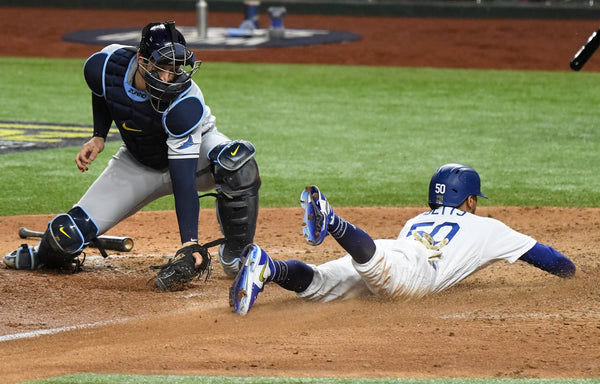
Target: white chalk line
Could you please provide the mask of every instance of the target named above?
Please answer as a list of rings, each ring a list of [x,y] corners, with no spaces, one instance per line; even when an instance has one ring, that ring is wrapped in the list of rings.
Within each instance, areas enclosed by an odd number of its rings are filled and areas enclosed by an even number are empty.
[[[101,326],[119,324],[130,320],[130,318],[122,318],[124,319],[102,321],[85,324],[81,324],[77,325],[48,329],[43,329],[32,331],[20,333],[6,335],[0,336],[0,342],[2,342],[20,339],[33,338],[38,337],[44,335],[49,335],[76,330],[87,329]]]
[[[486,320],[492,320],[517,318],[530,319],[550,319],[575,320],[572,313],[567,314],[547,313],[517,313],[495,314],[489,314],[470,312],[458,313],[440,316],[441,319],[457,319]],[[580,314],[587,318],[600,317],[600,313],[594,312],[587,312]]]
[[[85,324],[38,330],[0,336],[0,342],[39,337],[39,336],[56,334],[75,330],[88,329],[102,326],[118,324],[132,320],[132,318],[124,318],[122,319],[101,321]],[[523,318],[543,319],[554,318],[564,318],[564,316],[560,314],[529,313],[517,314],[491,315],[487,315],[471,313],[455,313],[457,314],[445,315],[440,316],[441,319],[490,319]],[[203,295],[190,294],[185,297],[186,298]]]
[[[4,335],[0,336],[0,342],[38,337],[46,335],[51,335],[76,330],[89,329],[103,326],[121,324],[129,321],[146,319],[146,316],[138,316],[136,317],[126,317],[121,319],[100,321],[84,324],[46,329],[42,329],[26,332]],[[196,298],[205,298],[206,296],[205,292],[197,293],[192,292],[185,295],[185,299]],[[215,302],[207,305],[205,302],[202,306],[204,310],[216,308],[221,306],[221,303]],[[198,309],[198,305],[190,305],[187,307],[173,313],[183,313],[189,311]]]

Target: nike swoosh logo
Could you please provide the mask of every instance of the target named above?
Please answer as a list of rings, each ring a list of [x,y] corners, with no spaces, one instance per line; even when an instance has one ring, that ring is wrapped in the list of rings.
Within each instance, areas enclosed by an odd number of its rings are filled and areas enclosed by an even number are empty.
[[[126,123],[123,123],[122,126],[123,129],[128,131],[137,132],[142,132],[142,130],[131,128],[126,126]]]
[[[61,226],[59,229],[59,231],[65,235],[66,237],[70,239],[71,237],[65,232],[64,227]]]
[[[267,263],[266,261],[263,267],[259,276],[259,280],[260,282],[264,282],[264,275],[263,277],[267,264]]]
[[[231,152],[229,153],[233,156],[236,156],[237,153],[240,147],[240,146],[239,144],[233,152]]]

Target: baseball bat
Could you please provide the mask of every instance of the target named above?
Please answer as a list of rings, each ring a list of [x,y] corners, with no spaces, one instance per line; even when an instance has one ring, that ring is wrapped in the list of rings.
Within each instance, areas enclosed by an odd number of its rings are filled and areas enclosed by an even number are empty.
[[[128,252],[132,250],[134,243],[132,239],[128,237],[120,236],[101,235],[97,239],[104,249],[117,251],[124,252]],[[45,232],[34,231],[29,229],[25,227],[21,227],[18,232],[19,237],[23,239],[29,237],[41,238]],[[94,243],[90,243],[90,247],[94,247]]]
[[[570,66],[573,71],[579,71],[585,64],[590,58],[600,45],[600,29],[597,31],[592,33],[585,44],[584,44],[574,56],[570,62]]]

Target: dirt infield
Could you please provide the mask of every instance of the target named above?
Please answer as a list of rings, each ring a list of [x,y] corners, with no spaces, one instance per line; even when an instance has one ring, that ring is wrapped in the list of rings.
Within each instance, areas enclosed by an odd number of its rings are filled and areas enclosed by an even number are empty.
[[[81,372],[186,375],[384,377],[600,377],[600,209],[484,207],[478,213],[496,218],[563,252],[589,273],[585,277],[566,280],[547,275],[523,263],[498,263],[470,277],[448,291],[424,299],[405,302],[358,300],[324,305],[306,304],[276,286],[268,286],[251,312],[245,318],[230,313],[227,302],[229,282],[217,264],[209,282],[196,281],[185,291],[158,294],[145,285],[154,274],[147,267],[161,263],[179,247],[175,212],[143,212],[118,225],[110,234],[126,234],[136,239],[133,253],[112,254],[105,261],[91,248],[82,273],[71,275],[49,272],[33,273],[0,269],[0,382],[7,383]],[[363,34],[363,41],[346,44],[236,52],[213,51],[197,53],[203,61],[271,62],[556,70],[567,70],[570,57],[597,27],[595,21],[475,20],[363,18],[289,15],[285,24],[291,27],[341,29]],[[80,29],[143,25],[149,21],[175,19],[179,25],[194,25],[195,13],[0,8],[0,32],[5,38],[0,48],[2,56],[85,57],[99,48],[60,42],[61,34]],[[269,209],[260,210],[256,240],[274,257],[320,263],[342,255],[341,249],[329,238],[321,247],[309,247],[301,237],[301,208]],[[338,208],[338,213],[368,229],[374,237],[395,237],[405,220],[425,208]],[[6,253],[21,244],[16,232],[21,225],[41,230],[52,216],[0,217],[0,246]],[[220,236],[214,210],[202,210],[200,230],[204,241]],[[229,26],[239,24],[239,14],[210,14],[210,25]],[[585,70],[600,70],[600,58],[587,64]]]

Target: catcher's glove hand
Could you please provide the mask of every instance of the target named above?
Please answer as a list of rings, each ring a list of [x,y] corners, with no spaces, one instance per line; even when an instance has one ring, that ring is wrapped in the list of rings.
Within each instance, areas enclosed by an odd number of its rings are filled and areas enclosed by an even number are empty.
[[[211,257],[206,247],[198,244],[192,244],[179,249],[173,258],[169,259],[168,263],[160,266],[151,266],[150,269],[159,269],[158,275],[147,282],[149,282],[155,279],[155,286],[158,291],[169,291],[181,289],[187,283],[191,281],[194,277],[198,276],[198,280],[206,271],[206,281],[209,277],[211,272]],[[193,255],[194,252],[199,252],[202,256],[203,260],[200,266],[196,267],[196,259]]]

